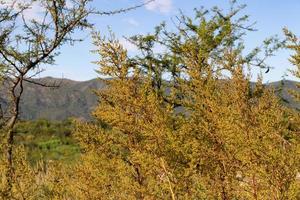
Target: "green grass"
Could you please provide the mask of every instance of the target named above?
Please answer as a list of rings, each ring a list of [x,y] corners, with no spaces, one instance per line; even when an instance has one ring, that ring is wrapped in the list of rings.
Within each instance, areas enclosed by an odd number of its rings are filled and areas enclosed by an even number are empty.
[[[29,161],[34,164],[38,161],[42,160],[46,161],[51,160],[56,160],[62,162],[71,163],[77,160],[80,154],[80,148],[72,137],[72,124],[70,121],[56,122],[51,122],[44,120],[40,120],[36,121],[26,121],[18,123],[16,127],[16,145],[23,145],[26,149]]]

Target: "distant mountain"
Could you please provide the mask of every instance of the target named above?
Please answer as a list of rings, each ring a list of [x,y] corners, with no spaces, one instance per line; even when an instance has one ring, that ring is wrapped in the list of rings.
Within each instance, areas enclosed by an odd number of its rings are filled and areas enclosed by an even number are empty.
[[[65,79],[59,79],[47,77],[36,80],[42,83],[60,83],[60,87],[55,89],[51,88],[47,88],[27,83],[25,84],[23,97],[21,103],[21,113],[20,118],[28,120],[41,119],[56,120],[63,120],[72,117],[88,119],[91,119],[90,113],[97,104],[98,99],[93,91],[104,87],[106,85],[99,79],[94,79],[82,82]],[[300,104],[295,102],[289,94],[288,90],[292,89],[300,91],[300,89],[296,87],[297,82],[286,80],[282,81],[265,84],[269,87],[273,87],[278,95],[282,98],[285,105],[300,110]],[[0,101],[5,102],[4,98],[0,96]]]
[[[40,82],[50,84],[55,83],[61,86],[57,88],[47,88],[32,84],[28,83],[25,85],[24,94],[21,103],[21,118],[28,120],[39,119],[41,118],[51,120],[63,120],[72,117],[90,119],[90,114],[92,110],[97,104],[97,97],[92,90],[100,89],[104,87],[104,83],[100,80],[96,79],[91,80],[82,82],[65,79],[57,79],[49,77],[37,80]]]
[[[293,97],[291,96],[290,92],[291,90],[296,91],[300,93],[300,88],[296,85],[300,85],[300,83],[295,81],[287,80],[281,80],[283,81],[274,82],[266,84],[268,87],[272,87],[274,88],[276,93],[282,100],[283,104],[294,109],[299,110],[300,110],[300,103],[295,101]]]

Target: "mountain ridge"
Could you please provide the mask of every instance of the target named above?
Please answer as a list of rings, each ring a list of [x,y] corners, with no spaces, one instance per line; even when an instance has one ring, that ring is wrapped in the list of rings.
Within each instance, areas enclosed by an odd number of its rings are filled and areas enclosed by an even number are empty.
[[[57,121],[66,119],[71,117],[80,118],[88,120],[91,119],[90,114],[97,104],[98,98],[93,91],[105,87],[105,82],[101,79],[97,78],[85,81],[79,81],[62,78],[62,79],[50,77],[43,77],[45,78],[33,79],[37,82],[50,84],[57,83],[61,86],[57,88],[47,88],[28,83],[24,84],[24,91],[21,103],[21,109],[20,118],[24,120],[29,120],[44,119]],[[264,84],[269,87],[273,87],[278,95],[284,98],[284,103],[290,107],[300,110],[300,104],[294,101],[287,91],[291,89],[300,91],[300,89],[296,86],[298,82],[290,80],[283,80]],[[0,97],[0,102],[6,101]],[[282,86],[282,90],[280,91],[280,86]]]

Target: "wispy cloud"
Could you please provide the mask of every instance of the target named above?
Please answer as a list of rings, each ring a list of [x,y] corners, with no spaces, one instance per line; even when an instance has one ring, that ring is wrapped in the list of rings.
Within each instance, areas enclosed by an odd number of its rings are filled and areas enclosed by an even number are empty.
[[[36,21],[40,21],[42,16],[42,13],[45,12],[45,8],[42,6],[41,2],[35,1],[31,2],[30,0],[17,0],[13,5],[13,1],[11,0],[2,0],[3,4],[0,5],[0,9],[2,7],[8,7],[13,6],[13,9],[17,11],[21,10],[20,9],[20,5],[25,4],[29,4],[29,7],[23,13],[24,17],[26,20],[30,20],[35,19]],[[67,8],[71,8],[75,5],[69,0],[67,0],[66,2],[66,6]]]
[[[32,4],[29,9],[25,10],[23,14],[24,14],[25,19],[30,20],[35,19],[33,20],[41,21],[42,19],[41,20],[41,15],[44,10],[40,4],[35,2],[35,3]]]
[[[124,19],[125,22],[132,26],[137,27],[140,25],[138,21],[132,18],[128,18]]]
[[[156,11],[166,14],[170,12],[171,12],[173,5],[172,0],[156,0],[146,5],[146,9],[150,10],[151,11]],[[144,1],[147,2],[147,0]]]

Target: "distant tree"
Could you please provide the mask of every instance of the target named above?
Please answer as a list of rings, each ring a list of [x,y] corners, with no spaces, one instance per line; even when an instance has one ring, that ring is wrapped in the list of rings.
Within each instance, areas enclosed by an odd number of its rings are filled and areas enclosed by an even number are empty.
[[[251,26],[244,25],[249,16],[237,17],[243,6],[235,8],[235,3],[227,15],[217,8],[210,10],[197,10],[195,20],[184,15],[178,18],[179,23],[175,32],[169,32],[164,24],[156,28],[155,34],[133,36],[130,40],[140,50],[137,57],[129,57],[126,50],[113,35],[108,39],[95,34],[96,52],[99,56],[99,75],[110,78],[105,80],[107,87],[97,92],[99,99],[99,104],[93,113],[95,119],[94,123],[78,122],[76,134],[83,150],[82,162],[75,166],[65,178],[69,186],[66,190],[80,199],[88,198],[93,199],[211,199],[262,199],[266,197],[273,199],[294,199],[299,187],[296,177],[299,170],[299,137],[294,118],[296,114],[282,106],[272,90],[264,88],[261,78],[254,88],[250,81],[252,67],[259,67],[265,70],[270,69],[264,61],[282,44],[274,38],[264,41],[265,49],[257,48],[247,55],[243,51],[245,47],[242,39],[245,32],[253,30]],[[157,46],[162,47],[163,52],[154,52]]]

